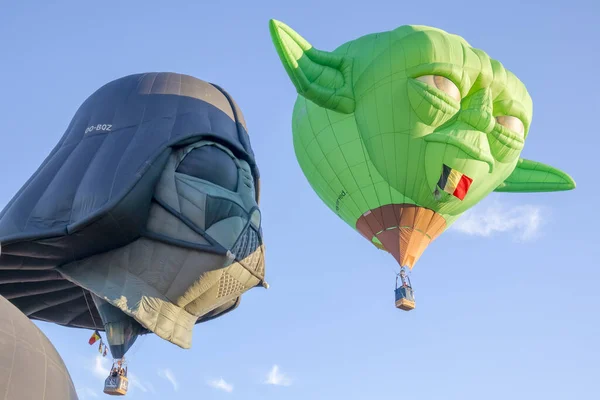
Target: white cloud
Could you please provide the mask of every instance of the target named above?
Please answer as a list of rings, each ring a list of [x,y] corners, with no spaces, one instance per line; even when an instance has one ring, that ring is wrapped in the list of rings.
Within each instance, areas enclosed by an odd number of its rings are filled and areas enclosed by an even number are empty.
[[[158,375],[163,378],[169,381],[172,385],[175,391],[179,390],[178,389],[178,384],[175,377],[173,373],[170,369],[161,369],[158,371]]]
[[[212,380],[207,383],[212,387],[229,393],[233,391],[233,386],[225,381],[223,378],[221,378],[217,380]]]
[[[154,392],[154,388],[151,384],[141,380],[135,374],[131,373],[128,370],[128,375],[129,385],[138,389],[144,392],[148,392],[149,391]]]
[[[99,397],[97,393],[92,389],[88,387],[84,386],[80,387],[76,387],[76,391],[78,396],[80,400],[85,400]]]
[[[267,375],[267,379],[264,383],[266,384],[284,386],[290,386],[292,382],[290,378],[280,372],[278,365],[274,365]]]
[[[93,366],[90,368],[96,377],[101,378],[103,381],[108,376],[110,367],[110,362],[105,358],[100,355],[96,355]]]
[[[534,238],[539,231],[542,221],[542,209],[537,206],[529,205],[505,206],[496,202],[484,207],[477,207],[466,212],[452,225],[451,229],[465,234],[477,236],[488,237],[495,233],[503,233],[514,232],[514,238],[518,240],[526,241]]]

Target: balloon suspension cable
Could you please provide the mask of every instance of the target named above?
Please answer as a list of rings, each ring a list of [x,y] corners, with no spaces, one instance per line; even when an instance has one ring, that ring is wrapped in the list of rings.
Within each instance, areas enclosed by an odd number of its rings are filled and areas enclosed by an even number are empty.
[[[398,278],[402,279],[401,280],[401,286],[407,286],[412,288],[412,286],[409,275],[411,271],[409,270],[408,275],[406,272],[406,267],[401,265],[400,272],[396,274],[396,287],[398,287]]]
[[[106,358],[108,346],[104,343],[102,338],[98,330],[98,325],[97,325],[87,298],[85,289],[82,288],[82,290],[88,311],[92,320],[94,327],[94,332],[89,342],[90,346],[98,340],[100,341],[98,350],[101,355]],[[94,339],[96,335],[98,339]]]
[[[96,322],[93,316],[93,314],[87,298],[85,289],[83,287],[82,290],[86,304],[87,308],[91,318],[93,324],[95,329],[97,330],[98,328],[96,324]]]

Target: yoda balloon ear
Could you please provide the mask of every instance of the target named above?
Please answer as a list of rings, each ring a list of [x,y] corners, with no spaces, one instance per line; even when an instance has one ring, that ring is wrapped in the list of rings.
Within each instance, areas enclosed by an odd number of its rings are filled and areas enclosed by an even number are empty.
[[[515,193],[534,192],[542,192],[561,191],[574,189],[576,185],[574,181],[568,174],[548,165],[525,159],[520,159],[510,176],[499,186],[494,190],[497,192],[511,192]]]
[[[355,104],[352,87],[352,59],[344,56],[322,51],[316,49],[296,32],[280,21],[270,20],[270,33],[277,52],[284,66],[298,93],[319,106],[335,111],[348,114],[354,112]]]

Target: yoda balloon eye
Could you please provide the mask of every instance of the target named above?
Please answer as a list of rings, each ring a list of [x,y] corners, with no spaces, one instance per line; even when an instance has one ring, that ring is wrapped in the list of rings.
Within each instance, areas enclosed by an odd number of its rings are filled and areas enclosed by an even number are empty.
[[[444,92],[457,101],[461,102],[461,96],[460,91],[456,85],[449,79],[445,77],[437,75],[426,75],[416,78],[418,80],[436,88]]]
[[[524,125],[520,119],[513,116],[496,116],[496,121],[501,125],[513,132],[521,134],[524,134]]]

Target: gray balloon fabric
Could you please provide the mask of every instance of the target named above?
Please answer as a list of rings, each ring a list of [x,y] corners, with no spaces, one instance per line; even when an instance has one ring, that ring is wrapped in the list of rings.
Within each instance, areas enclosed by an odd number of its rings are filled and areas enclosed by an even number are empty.
[[[114,353],[123,354],[135,340],[135,335],[151,332],[184,348],[190,348],[192,325],[218,317],[236,308],[243,293],[255,286],[264,285],[264,249],[259,208],[259,174],[242,113],[233,99],[220,87],[190,76],[172,73],[146,73],[123,77],[101,87],[81,105],[56,147],[0,214],[0,293],[30,318],[75,327],[112,331],[108,338]]]
[[[112,357],[118,359],[122,358],[130,347],[133,345],[139,335],[143,333],[144,329],[139,323],[106,301],[93,294],[94,303],[101,317],[104,326]]]
[[[74,400],[78,399],[71,377],[62,359],[52,344],[36,325],[6,299],[0,296],[0,399],[7,400]]]

